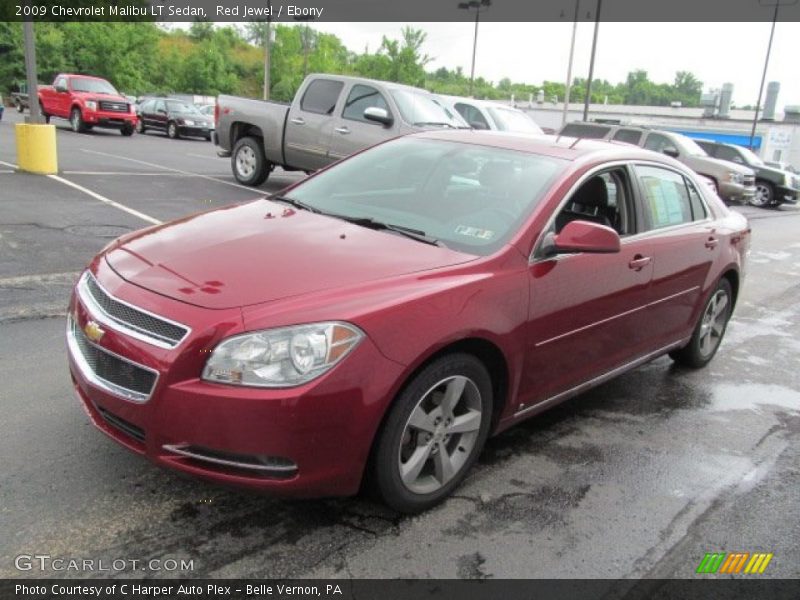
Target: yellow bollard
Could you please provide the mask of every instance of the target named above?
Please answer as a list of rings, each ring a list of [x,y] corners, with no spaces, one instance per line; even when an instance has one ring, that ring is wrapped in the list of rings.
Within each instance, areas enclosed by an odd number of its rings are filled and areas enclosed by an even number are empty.
[[[20,170],[40,174],[53,174],[58,173],[56,141],[56,131],[54,125],[42,124],[17,123],[15,129],[18,166]]]

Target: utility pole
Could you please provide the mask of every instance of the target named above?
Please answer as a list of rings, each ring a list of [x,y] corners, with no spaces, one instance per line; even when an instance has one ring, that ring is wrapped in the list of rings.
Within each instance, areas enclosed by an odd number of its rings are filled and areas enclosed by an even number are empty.
[[[491,5],[491,0],[471,0],[467,2],[460,2],[457,6],[459,9],[470,10],[474,8],[476,12],[475,16],[475,20],[471,69],[469,88],[469,97],[473,96],[475,64],[479,21],[479,15],[482,10],[487,10]]]
[[[24,45],[24,51],[28,96],[28,101],[30,112],[29,122],[35,124],[39,124],[43,122],[38,100],[38,78],[36,62],[35,41],[34,29],[32,20],[26,19],[23,23]]]
[[[597,5],[595,19],[595,24],[592,47],[589,72],[586,87],[584,106],[583,120],[586,121],[588,120],[589,105],[590,101],[596,49],[599,27],[601,6],[602,0],[597,0]]]
[[[270,99],[270,69],[271,23],[271,2],[269,7],[270,13],[265,23],[265,35],[264,74],[263,97],[265,101]]]
[[[580,0],[576,0],[571,42],[570,49],[566,81],[565,90],[564,105],[562,117],[562,126],[566,124],[568,113],[568,107],[570,99],[571,86],[572,82],[572,71],[575,45],[579,10]]]

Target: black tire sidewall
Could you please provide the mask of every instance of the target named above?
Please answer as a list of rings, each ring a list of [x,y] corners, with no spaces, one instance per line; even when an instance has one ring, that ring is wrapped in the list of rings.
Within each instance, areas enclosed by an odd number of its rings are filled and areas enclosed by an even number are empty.
[[[483,363],[472,354],[457,353],[443,356],[422,369],[405,387],[396,398],[377,440],[373,461],[373,479],[379,493],[388,506],[405,513],[415,513],[428,509],[448,496],[463,480],[479,456],[490,431],[493,405],[493,393],[491,377]],[[470,456],[456,476],[442,488],[430,494],[417,494],[407,489],[401,479],[397,461],[397,455],[406,422],[422,396],[434,385],[441,380],[454,375],[468,376],[480,390],[483,414],[478,438]]]
[[[73,108],[70,114],[70,123],[72,128],[74,132],[79,133],[84,130],[83,123],[82,115],[79,108]],[[77,113],[77,124],[75,124],[74,119]]]
[[[269,174],[269,170],[265,156],[258,140],[252,137],[243,137],[235,143],[231,156],[231,166],[235,179],[241,184],[249,186],[255,186],[259,185],[265,181]],[[236,167],[236,162],[237,154],[244,145],[250,147],[253,151],[256,157],[256,167],[251,177],[247,178],[241,176]]]
[[[178,127],[174,122],[170,122],[167,126],[167,136],[171,139],[175,139],[179,138],[179,134]]]

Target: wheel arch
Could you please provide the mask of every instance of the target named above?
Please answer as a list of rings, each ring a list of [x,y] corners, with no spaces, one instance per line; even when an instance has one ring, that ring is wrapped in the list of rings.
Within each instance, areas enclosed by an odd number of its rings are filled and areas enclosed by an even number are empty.
[[[243,137],[257,137],[263,139],[264,135],[260,127],[241,121],[236,121],[231,124],[231,134],[230,145],[232,150],[236,143]]]
[[[737,269],[733,267],[730,267],[724,271],[720,279],[727,279],[731,286],[732,294],[732,309],[735,308],[738,296],[740,285],[740,275]]]

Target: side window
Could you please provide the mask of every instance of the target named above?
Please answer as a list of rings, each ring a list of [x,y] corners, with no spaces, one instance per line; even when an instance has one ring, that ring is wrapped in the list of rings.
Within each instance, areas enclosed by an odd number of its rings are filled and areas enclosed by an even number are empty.
[[[636,171],[642,185],[644,206],[650,230],[693,222],[692,208],[686,181],[683,176],[673,171],[663,168],[638,165]]]
[[[65,77],[60,77],[55,81],[54,86],[56,88],[60,87],[67,88],[67,78]]]
[[[559,232],[570,221],[581,220],[601,224],[615,229],[620,236],[635,234],[635,223],[630,182],[627,168],[620,167],[594,175],[583,183],[571,196],[558,214],[555,221],[555,233]]]
[[[715,156],[720,159],[728,161],[735,162],[740,164],[744,164],[744,161],[739,153],[736,149],[726,146],[718,146]]]
[[[465,103],[458,103],[454,106],[461,116],[472,126],[477,125],[486,129],[490,129],[490,126],[481,112],[473,106]]]
[[[350,92],[346,101],[342,115],[342,118],[370,123],[363,115],[365,109],[372,107],[381,108],[389,112],[389,108],[384,98],[376,88],[364,85],[354,85]],[[373,124],[381,126],[378,122]]]
[[[707,212],[705,205],[697,190],[691,181],[686,180],[686,184],[688,191],[692,212],[693,220],[701,220],[706,218]]]
[[[674,147],[674,144],[665,136],[656,133],[652,133],[648,135],[644,145],[644,148],[658,152],[663,152],[664,148],[670,147]]]
[[[300,107],[303,111],[326,115],[332,114],[341,91],[343,87],[343,82],[325,79],[316,79],[310,83],[301,100]]]
[[[149,113],[153,112],[154,101],[152,100],[147,100],[140,105],[140,112],[145,113]]]
[[[632,144],[638,145],[641,139],[642,135],[640,131],[629,129],[620,129],[614,134],[613,138],[614,140]]]

